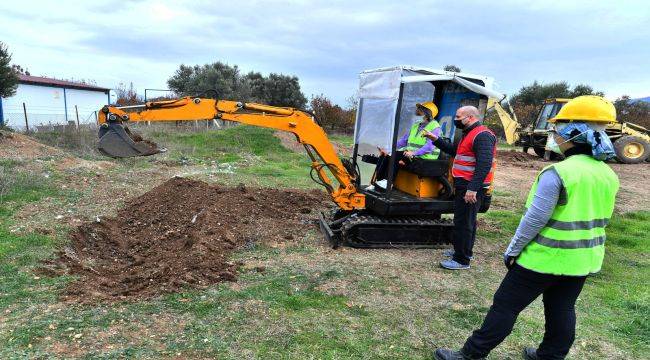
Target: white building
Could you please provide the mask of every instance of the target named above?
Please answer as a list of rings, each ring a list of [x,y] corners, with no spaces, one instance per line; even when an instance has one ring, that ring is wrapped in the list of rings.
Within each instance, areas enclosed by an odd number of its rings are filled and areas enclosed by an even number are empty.
[[[15,96],[0,99],[0,124],[4,124],[17,130],[26,130],[25,116],[32,131],[40,128],[74,123],[76,125],[78,119],[80,124],[95,124],[97,111],[110,102],[110,90],[102,87],[48,78],[25,75],[19,75],[19,83]]]

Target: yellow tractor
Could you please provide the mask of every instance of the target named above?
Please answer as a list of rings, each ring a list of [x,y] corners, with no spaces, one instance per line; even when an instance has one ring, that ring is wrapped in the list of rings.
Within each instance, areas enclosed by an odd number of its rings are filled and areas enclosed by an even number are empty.
[[[544,101],[534,122],[523,130],[510,105],[506,101],[498,102],[493,100],[490,104],[498,114],[504,128],[507,144],[521,146],[525,153],[531,148],[539,156],[547,160],[558,156],[546,149],[549,125],[548,120],[557,115],[560,110],[570,99],[562,98],[551,98]],[[620,162],[628,164],[641,163],[650,159],[650,130],[635,124],[624,122],[615,122],[607,125],[606,132],[614,145],[617,157]],[[502,103],[508,108],[507,112]]]

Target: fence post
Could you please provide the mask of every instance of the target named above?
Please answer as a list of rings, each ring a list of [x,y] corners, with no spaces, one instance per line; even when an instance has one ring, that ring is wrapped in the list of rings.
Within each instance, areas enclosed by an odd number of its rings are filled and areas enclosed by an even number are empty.
[[[75,106],[76,119],[77,125],[77,130],[81,129],[80,128],[79,116],[78,111],[78,107],[76,104]]]
[[[24,101],[23,104],[24,114],[26,129],[27,134],[29,131],[28,117],[27,116],[26,105]]]
[[[98,126],[98,120],[97,111],[94,111],[95,121]]]

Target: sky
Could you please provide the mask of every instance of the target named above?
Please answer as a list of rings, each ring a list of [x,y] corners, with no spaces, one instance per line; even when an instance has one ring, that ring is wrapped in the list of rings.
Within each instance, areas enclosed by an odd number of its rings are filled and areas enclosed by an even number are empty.
[[[342,105],[356,92],[359,72],[368,69],[406,64],[437,69],[453,63],[466,72],[494,77],[500,91],[509,95],[535,80],[545,83],[564,80],[571,84],[589,84],[613,99],[625,94],[634,98],[650,96],[650,7],[646,1],[489,1],[261,1],[110,1],[7,1],[0,2],[0,40],[6,44],[13,55],[12,62],[28,69],[32,75],[71,79],[92,79],[100,86],[115,88],[121,83],[132,83],[141,94],[145,88],[166,88],[166,82],[180,64],[193,65],[219,61],[238,66],[244,72],[280,73],[298,76],[305,96],[324,94]]]

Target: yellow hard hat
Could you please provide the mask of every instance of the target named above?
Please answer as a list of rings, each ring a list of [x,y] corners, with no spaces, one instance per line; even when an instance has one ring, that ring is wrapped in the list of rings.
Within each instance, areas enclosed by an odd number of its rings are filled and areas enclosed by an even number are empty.
[[[616,110],[613,104],[608,100],[599,96],[589,95],[585,95],[574,98],[565,104],[554,118],[550,119],[549,122],[554,123],[558,121],[571,121],[584,122],[607,123],[616,122]]]
[[[417,102],[416,107],[421,107],[429,111],[431,115],[431,119],[435,118],[436,117],[438,113],[438,109],[436,105],[432,102],[426,102],[422,103],[418,103]]]

